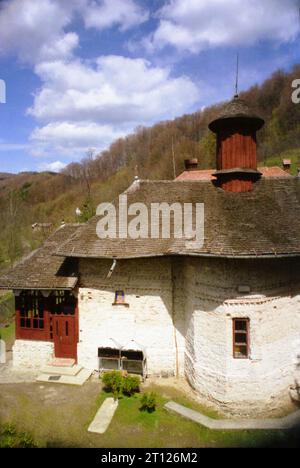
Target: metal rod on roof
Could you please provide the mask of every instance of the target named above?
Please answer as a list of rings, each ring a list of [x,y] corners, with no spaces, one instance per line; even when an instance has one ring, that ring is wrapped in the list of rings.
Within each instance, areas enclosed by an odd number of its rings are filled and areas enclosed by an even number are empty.
[[[236,70],[236,79],[235,92],[235,96],[238,96],[239,86],[239,53],[237,53],[237,57]]]

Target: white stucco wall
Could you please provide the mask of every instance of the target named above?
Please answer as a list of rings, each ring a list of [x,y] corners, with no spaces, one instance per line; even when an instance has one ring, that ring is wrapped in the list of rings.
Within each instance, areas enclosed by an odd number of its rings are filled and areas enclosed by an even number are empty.
[[[212,259],[182,259],[173,261],[173,267],[169,258],[120,262],[110,279],[106,279],[111,263],[103,260],[80,260],[81,284],[79,291],[79,316],[80,342],[78,346],[78,358],[81,365],[93,369],[98,369],[97,350],[103,339],[112,338],[124,345],[133,338],[147,349],[149,374],[185,375],[192,385],[204,399],[232,412],[249,413],[276,408],[289,401],[289,387],[294,383],[295,361],[300,334],[300,297],[295,266],[279,261],[235,261]],[[250,318],[250,358],[243,360],[234,359],[232,318]],[[128,306],[112,306],[116,289],[125,290]],[[242,285],[250,287],[250,294],[239,294],[237,288]]]
[[[40,341],[24,340],[16,340],[12,349],[13,353],[13,364],[14,368],[22,370],[37,370],[43,367],[53,358],[54,354],[54,347],[53,343],[49,342]]]
[[[97,260],[80,260],[80,269],[81,279],[78,297],[79,304],[79,330],[78,361],[80,365],[90,369],[98,369],[98,349],[105,340],[112,338],[124,346],[131,340],[135,340],[147,349],[148,374],[163,374],[174,375],[176,368],[176,359],[175,342],[172,312],[172,289],[170,267],[170,261],[165,259],[148,259],[135,261],[119,262],[111,278],[106,278],[112,262]],[[116,290],[125,290],[127,306],[112,306]],[[181,361],[182,363],[184,350],[182,346],[182,354]]]
[[[278,408],[289,401],[289,387],[293,384],[295,375],[295,360],[300,334],[300,290],[291,283],[291,273],[297,281],[297,272],[285,267],[283,263],[274,264],[267,261],[252,263],[245,262],[207,261],[191,261],[186,270],[188,280],[189,294],[193,299],[186,312],[187,319],[185,372],[188,379],[196,390],[203,396],[225,410],[242,414],[253,414]],[[241,360],[233,358],[233,329],[232,318],[250,318],[250,358]],[[243,296],[237,293],[238,285],[248,285],[251,289],[251,293]]]

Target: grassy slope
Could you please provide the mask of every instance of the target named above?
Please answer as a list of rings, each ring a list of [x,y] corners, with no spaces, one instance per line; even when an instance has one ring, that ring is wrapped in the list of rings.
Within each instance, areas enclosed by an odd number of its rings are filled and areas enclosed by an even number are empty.
[[[1,295],[0,296],[0,324],[3,323],[11,322],[12,319],[14,315],[14,299],[12,293],[8,292]]]
[[[295,176],[297,175],[297,169],[299,166],[299,160],[300,148],[295,148],[297,149],[291,149],[278,154],[268,158],[266,161],[266,166],[270,167],[271,166],[277,166],[282,167],[282,163],[283,159],[290,159],[292,163],[291,170],[291,174]]]
[[[5,293],[0,295],[0,339],[3,339],[6,343],[7,350],[11,347],[14,341],[15,337],[15,325],[14,316],[15,312],[14,307],[14,301],[12,293]]]

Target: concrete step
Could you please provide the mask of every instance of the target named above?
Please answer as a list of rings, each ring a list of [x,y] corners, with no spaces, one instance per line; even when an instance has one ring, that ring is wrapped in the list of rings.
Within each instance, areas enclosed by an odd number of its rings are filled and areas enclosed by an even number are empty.
[[[60,367],[70,367],[74,366],[76,362],[75,359],[69,358],[53,358],[47,365],[51,366]]]
[[[78,365],[74,365],[71,367],[64,367],[48,365],[41,369],[41,373],[46,374],[55,375],[76,376],[82,369],[82,367]]]
[[[36,380],[37,382],[50,383],[57,384],[55,383],[62,384],[80,386],[81,386],[89,379],[93,372],[93,371],[85,369],[81,369],[77,375],[63,375],[55,374],[43,373],[38,376]]]

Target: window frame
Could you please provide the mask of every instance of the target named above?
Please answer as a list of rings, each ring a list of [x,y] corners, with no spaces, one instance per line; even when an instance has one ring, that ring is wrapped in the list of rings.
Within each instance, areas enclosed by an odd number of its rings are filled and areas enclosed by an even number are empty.
[[[44,299],[42,295],[39,291],[24,291],[20,296],[19,322],[19,326],[21,330],[26,330],[41,331],[41,332],[45,330],[45,314]],[[21,323],[24,322],[24,325]]]
[[[114,300],[115,301],[111,304],[114,306],[122,306],[129,307],[129,305],[126,301],[126,295],[125,290],[120,290],[120,289],[115,291]],[[120,300],[121,297],[124,300]]]
[[[233,358],[236,359],[241,360],[245,360],[250,358],[250,319],[247,317],[236,317],[232,319],[232,325],[233,347]],[[244,356],[237,356],[236,351],[236,346],[246,346],[246,355]],[[246,336],[246,343],[238,343],[236,340],[236,334],[245,334]],[[246,323],[246,331],[236,329],[236,323],[237,321],[241,321]]]

